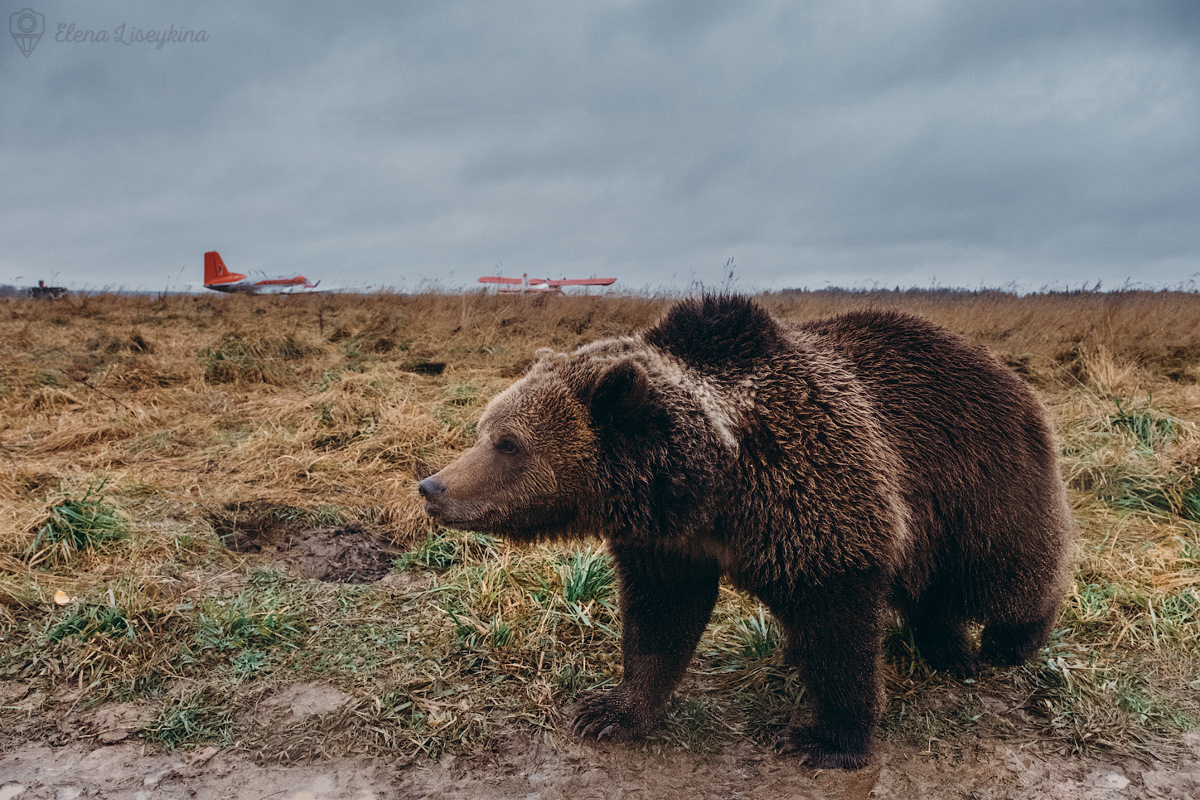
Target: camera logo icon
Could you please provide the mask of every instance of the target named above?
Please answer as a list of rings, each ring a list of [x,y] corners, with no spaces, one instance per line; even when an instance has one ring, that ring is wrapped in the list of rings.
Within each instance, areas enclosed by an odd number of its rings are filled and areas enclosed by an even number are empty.
[[[45,25],[44,15],[28,8],[24,8],[10,16],[10,32],[24,56],[28,58],[44,33]]]

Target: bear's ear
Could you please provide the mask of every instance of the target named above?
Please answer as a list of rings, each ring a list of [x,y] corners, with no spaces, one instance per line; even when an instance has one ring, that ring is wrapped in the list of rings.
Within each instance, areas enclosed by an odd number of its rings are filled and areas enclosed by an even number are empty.
[[[602,423],[623,418],[642,407],[649,393],[649,379],[643,368],[633,361],[622,360],[604,370],[598,377],[589,397],[584,400],[590,406],[593,418]]]

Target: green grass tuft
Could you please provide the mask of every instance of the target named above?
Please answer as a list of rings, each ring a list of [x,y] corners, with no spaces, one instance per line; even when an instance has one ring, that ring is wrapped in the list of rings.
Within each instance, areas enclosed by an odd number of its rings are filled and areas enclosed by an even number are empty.
[[[610,557],[602,551],[576,552],[560,570],[563,586],[563,594],[568,603],[576,604],[606,598],[612,592],[615,572]]]
[[[1121,399],[1114,399],[1118,412],[1108,416],[1108,423],[1113,429],[1127,431],[1132,434],[1140,446],[1150,451],[1154,451],[1171,442],[1177,431],[1177,423],[1170,417],[1151,409],[1133,410],[1123,409]]]
[[[424,542],[415,549],[400,556],[394,563],[395,569],[399,571],[418,567],[440,572],[469,559],[482,559],[493,558],[497,556],[496,539],[488,535],[461,531],[446,530],[430,533]]]
[[[102,550],[112,543],[128,536],[128,524],[116,507],[105,500],[102,491],[106,481],[89,484],[81,499],[65,498],[51,507],[46,518],[38,527],[35,537],[25,550],[24,557],[30,566],[52,566],[68,563],[82,552]]]
[[[285,604],[281,598],[255,593],[239,594],[229,599],[208,598],[201,605],[196,623],[195,642],[199,652],[212,651],[220,653],[278,646],[296,648],[309,632],[305,614],[298,608]]]
[[[137,633],[124,611],[120,607],[89,604],[85,604],[73,610],[67,617],[53,624],[46,634],[46,638],[51,642],[59,642],[72,635],[83,641],[98,636],[134,639]]]
[[[739,621],[735,632],[743,647],[743,656],[750,658],[764,658],[770,655],[777,645],[780,638],[780,633],[777,623],[767,615],[765,608],[760,606],[755,614]]]

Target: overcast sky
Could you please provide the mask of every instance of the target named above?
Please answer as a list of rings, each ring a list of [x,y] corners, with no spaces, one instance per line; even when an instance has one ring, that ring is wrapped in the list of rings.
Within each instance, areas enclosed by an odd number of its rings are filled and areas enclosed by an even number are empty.
[[[217,248],[234,271],[305,276],[344,286],[467,287],[484,274],[618,278],[618,287],[684,290],[695,283],[723,287],[733,258],[735,288],[922,286],[1002,287],[1183,286],[1200,278],[1200,1],[904,0],[900,2],[450,2],[67,2],[0,0],[0,24],[25,31],[42,14],[45,29],[26,58],[14,36],[0,30],[0,283],[159,289],[201,281],[203,252]]]

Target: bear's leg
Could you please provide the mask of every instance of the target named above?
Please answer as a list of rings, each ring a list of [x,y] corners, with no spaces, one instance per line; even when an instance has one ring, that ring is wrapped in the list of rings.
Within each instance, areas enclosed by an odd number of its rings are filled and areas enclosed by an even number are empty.
[[[981,659],[998,666],[1013,666],[1026,662],[1045,644],[1056,618],[1062,590],[1061,580],[1051,579],[1062,572],[1061,555],[1039,553],[1021,553],[982,598],[983,613],[979,616],[983,624]]]
[[[777,614],[787,633],[789,658],[800,670],[813,704],[813,720],[807,724],[798,713],[775,743],[779,752],[800,754],[810,765],[820,768],[857,769],[867,765],[871,757],[873,732],[878,718],[884,606],[877,595],[881,580],[875,575],[868,580],[851,580],[839,586],[830,581],[823,583],[820,593],[806,598]]]
[[[947,602],[931,602],[926,598],[916,609],[907,615],[915,643],[923,658],[932,668],[961,677],[970,677],[978,671],[978,661],[967,633],[966,620],[947,611]]]
[[[642,735],[659,719],[672,692],[683,675],[714,607],[720,579],[717,561],[683,559],[656,551],[612,548],[620,583],[624,672],[622,683],[614,689],[585,698],[577,707],[572,729],[585,738],[625,740]]]
[[[981,658],[991,664],[999,666],[1013,666],[1021,664],[1030,659],[1045,644],[1056,616],[1053,611],[1042,618],[1027,623],[1011,624],[992,623],[985,626],[982,636]]]

